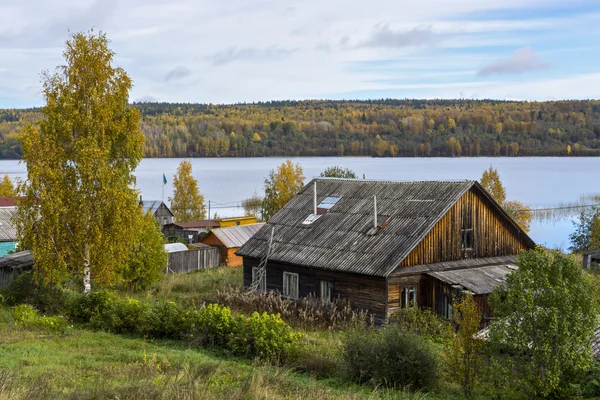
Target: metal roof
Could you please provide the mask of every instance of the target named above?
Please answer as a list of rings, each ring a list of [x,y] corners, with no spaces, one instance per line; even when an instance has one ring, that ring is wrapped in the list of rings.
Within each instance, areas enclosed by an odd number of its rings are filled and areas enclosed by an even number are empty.
[[[397,268],[390,276],[396,277],[409,276],[432,272],[437,272],[454,270],[472,268],[489,266],[494,265],[516,265],[518,259],[518,255],[506,255],[508,256],[503,256],[479,258],[475,258],[458,260],[427,264],[423,264],[411,266],[402,266]]]
[[[275,227],[274,246],[269,260],[296,265],[377,276],[388,276],[460,197],[477,183],[473,181],[429,182],[397,182],[316,178],[307,185],[274,216],[270,219],[264,227],[238,250],[237,254],[245,257],[260,258],[266,253],[271,227]],[[325,214],[311,224],[302,224],[313,211],[313,185],[315,181],[317,190],[317,203],[331,196],[340,197],[339,201]],[[378,224],[386,221],[387,225],[375,234],[371,233],[374,223],[373,208],[373,196],[377,196]]]
[[[0,242],[11,241],[16,241],[16,228],[14,223],[13,218],[16,214],[16,208],[12,207],[0,207]]]
[[[161,204],[165,204],[161,201],[157,200],[144,200],[142,201],[141,202],[144,213],[146,213],[150,210],[152,214],[155,214],[158,209],[160,208]],[[171,212],[169,208],[165,205],[166,209],[170,212]]]
[[[458,285],[478,295],[491,293],[496,286],[501,285],[505,285],[506,281],[506,276],[518,268],[514,265],[493,265],[475,268],[435,272],[429,272],[426,274],[450,285]]]
[[[254,224],[242,225],[220,228],[211,230],[211,233],[215,235],[227,248],[236,248],[240,247],[244,244],[266,224],[263,223],[258,223]]]
[[[31,267],[34,263],[34,260],[32,252],[28,250],[8,255],[4,257],[0,258],[0,268],[4,268],[19,269]]]
[[[164,245],[165,251],[168,253],[180,252],[189,250],[187,246],[185,244],[181,243],[168,243]]]

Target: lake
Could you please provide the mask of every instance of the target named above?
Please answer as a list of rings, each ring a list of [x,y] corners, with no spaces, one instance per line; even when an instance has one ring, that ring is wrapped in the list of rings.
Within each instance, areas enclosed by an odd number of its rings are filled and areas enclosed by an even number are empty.
[[[290,158],[302,166],[307,181],[316,176],[328,166],[337,165],[350,168],[361,177],[365,175],[367,179],[410,181],[417,180],[448,180],[479,179],[484,171],[491,165],[496,168],[506,189],[508,200],[516,200],[535,208],[555,205],[560,202],[577,201],[583,194],[600,193],[600,158],[569,158],[565,157],[535,158],[414,158],[323,157]],[[271,169],[275,168],[287,158],[191,158],[194,177],[198,180],[199,186],[207,201],[211,200],[211,213],[217,212],[221,216],[243,215],[243,209],[239,207],[241,201],[256,193],[262,196],[264,179]],[[181,159],[144,159],[136,170],[137,186],[146,200],[161,199],[163,187],[162,174],[167,176],[167,183],[164,187],[165,202],[172,194],[172,180]],[[565,249],[569,247],[568,235],[574,230],[570,219],[553,222],[533,222],[530,235],[538,243]],[[7,174],[12,178],[25,176],[26,166],[15,160],[1,160],[0,165],[0,174]]]

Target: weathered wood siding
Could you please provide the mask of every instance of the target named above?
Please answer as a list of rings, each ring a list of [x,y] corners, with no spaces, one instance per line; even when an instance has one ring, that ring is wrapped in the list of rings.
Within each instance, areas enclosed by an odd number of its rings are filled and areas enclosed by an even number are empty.
[[[386,278],[374,277],[350,273],[321,270],[269,262],[267,269],[267,289],[283,292],[283,272],[297,273],[299,280],[299,296],[303,297],[320,295],[320,280],[333,281],[333,298],[349,299],[353,308],[366,310],[380,320],[386,317],[387,302]],[[243,262],[244,278],[244,287],[248,287],[251,283],[252,275],[252,267],[258,267],[259,260],[245,257]]]
[[[408,256],[402,261],[401,266],[409,266],[457,260],[468,258],[476,258],[518,254],[522,251],[529,248],[530,244],[510,222],[506,220],[479,191],[472,188],[463,195],[431,230]],[[473,229],[473,250],[461,250],[461,229]]]
[[[13,273],[13,269],[11,268],[0,268],[0,288],[1,288],[7,285]]]
[[[166,273],[186,273],[213,268],[219,266],[221,262],[220,252],[219,248],[214,247],[204,249],[184,251],[179,252],[169,253],[168,258],[168,267],[163,271]]]

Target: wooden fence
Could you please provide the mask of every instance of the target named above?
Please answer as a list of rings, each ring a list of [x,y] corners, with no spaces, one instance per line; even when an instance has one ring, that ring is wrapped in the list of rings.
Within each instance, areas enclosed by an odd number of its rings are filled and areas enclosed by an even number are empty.
[[[164,271],[164,273],[186,273],[213,268],[220,265],[220,250],[216,247],[170,253],[168,255],[168,266]]]

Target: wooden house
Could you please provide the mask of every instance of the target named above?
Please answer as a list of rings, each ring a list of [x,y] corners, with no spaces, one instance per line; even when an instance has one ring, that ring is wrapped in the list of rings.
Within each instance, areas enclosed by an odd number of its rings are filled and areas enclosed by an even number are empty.
[[[0,288],[6,286],[18,274],[32,269],[34,262],[33,253],[28,250],[11,254],[0,258]]]
[[[536,244],[527,235],[476,181],[428,182],[398,182],[317,178],[307,185],[238,250],[237,254],[243,258],[245,287],[249,287],[256,277],[264,277],[257,285],[262,290],[275,290],[292,299],[312,294],[327,300],[339,297],[348,299],[354,307],[367,310],[382,320],[397,308],[415,306],[430,308],[447,317],[451,315],[452,295],[464,290],[471,290],[483,309],[483,317],[488,317],[487,296],[496,285],[502,283],[506,274],[515,269],[517,255],[524,250],[533,248]],[[269,248],[269,238],[273,231],[273,243],[264,276],[258,266]]]
[[[243,261],[241,257],[235,254],[239,247],[246,243],[265,223],[255,223],[246,225],[232,226],[221,228],[212,229],[201,241],[201,243],[218,247],[221,252],[221,263],[230,266],[241,266]]]
[[[141,195],[139,204],[143,209],[144,213],[150,212],[156,219],[162,229],[166,225],[174,223],[174,215],[169,208],[164,202],[157,200],[142,200]]]
[[[17,233],[14,221],[17,211],[16,207],[6,206],[4,207],[0,207],[0,257],[4,257],[10,253],[15,251],[17,244]]]

